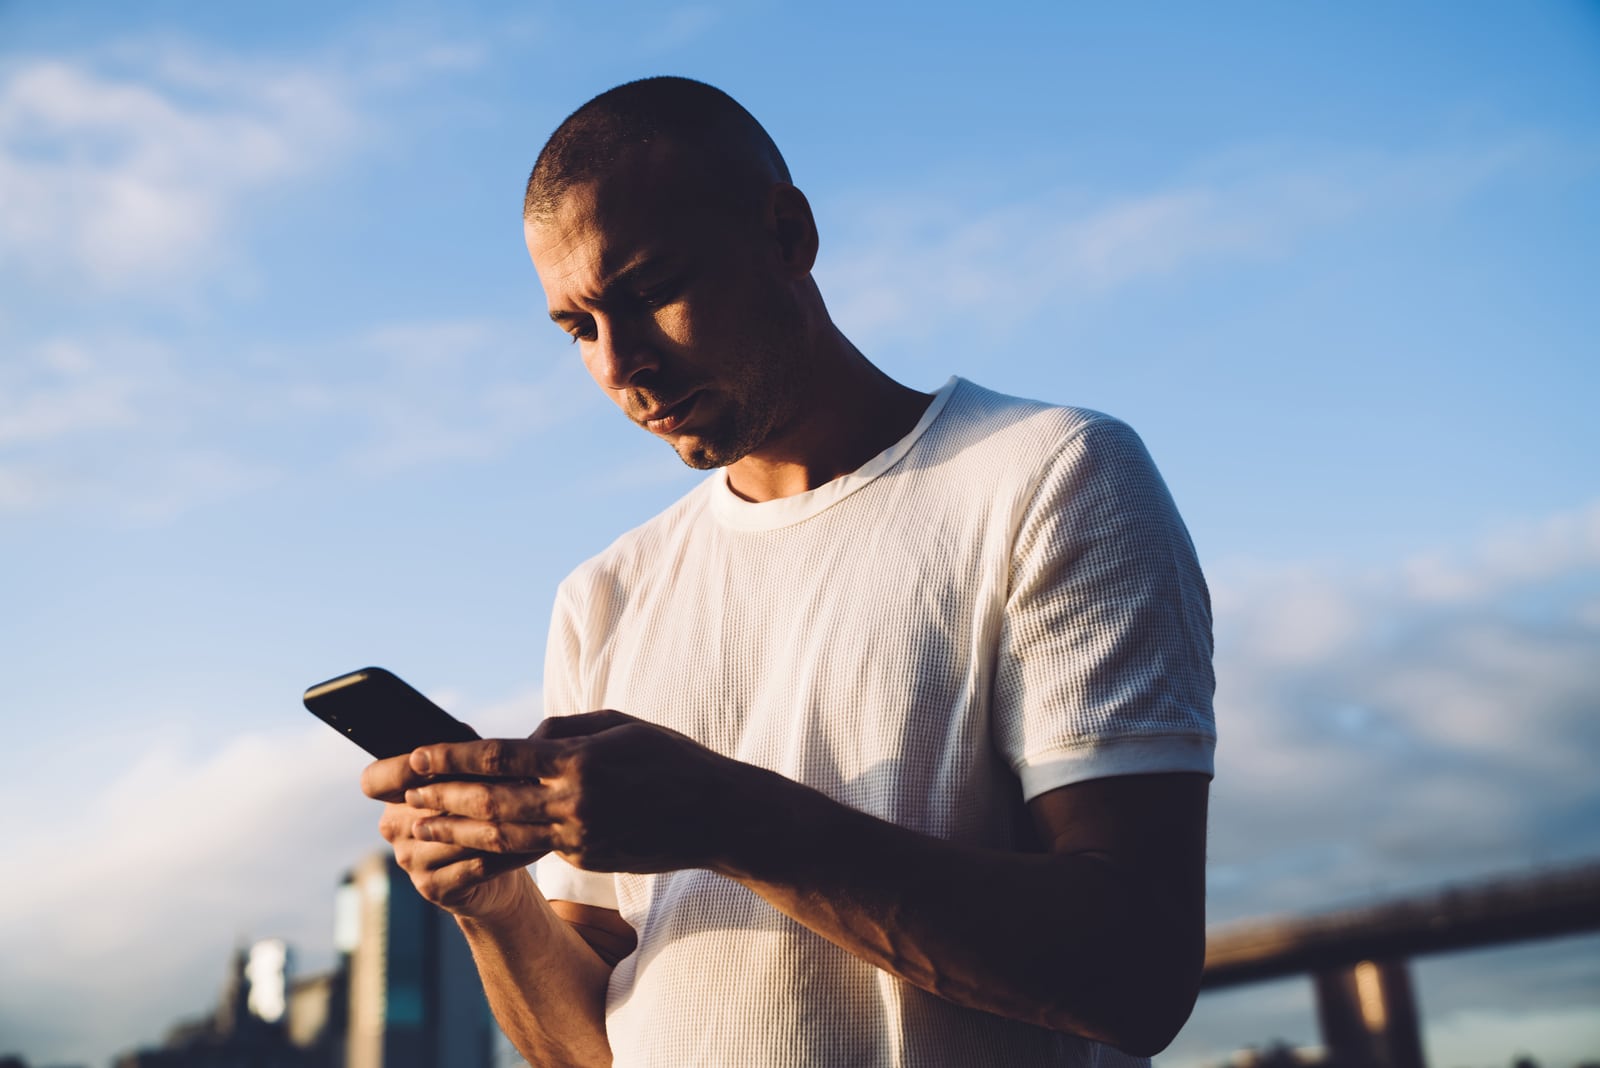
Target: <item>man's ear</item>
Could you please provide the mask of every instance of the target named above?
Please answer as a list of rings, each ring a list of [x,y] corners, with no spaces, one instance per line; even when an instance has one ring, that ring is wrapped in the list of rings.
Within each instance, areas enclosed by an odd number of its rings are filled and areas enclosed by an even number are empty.
[[[781,183],[772,187],[769,195],[768,220],[770,231],[777,241],[780,257],[794,278],[809,275],[815,262],[819,247],[819,235],[808,201],[799,189],[787,183]]]

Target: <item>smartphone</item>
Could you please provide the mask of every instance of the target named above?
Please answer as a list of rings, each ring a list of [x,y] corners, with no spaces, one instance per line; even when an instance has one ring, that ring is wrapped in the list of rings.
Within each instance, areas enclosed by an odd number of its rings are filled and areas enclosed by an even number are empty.
[[[306,691],[302,700],[308,710],[378,759],[409,753],[416,748],[433,743],[471,741],[480,737],[471,727],[459,721],[389,671],[376,667],[369,667],[317,684]]]

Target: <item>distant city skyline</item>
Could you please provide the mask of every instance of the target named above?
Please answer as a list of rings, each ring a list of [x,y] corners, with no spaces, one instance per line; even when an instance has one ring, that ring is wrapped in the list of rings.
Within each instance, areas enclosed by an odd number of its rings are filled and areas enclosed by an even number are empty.
[[[1219,733],[1208,881],[1211,921],[1314,909],[1600,853],[1600,424],[1591,411],[1600,392],[1600,9],[1578,0],[1515,7],[997,6],[711,3],[130,5],[95,2],[0,5],[0,596],[0,703],[20,745],[0,798],[14,814],[0,914],[0,1045],[37,1062],[105,1063],[213,997],[220,952],[254,936],[285,938],[312,972],[332,965],[324,907],[329,879],[379,841],[376,808],[355,786],[365,758],[299,708],[304,686],[371,663],[391,668],[483,734],[525,735],[537,724],[547,612],[561,576],[702,478],[615,413],[551,323],[519,233],[521,186],[541,141],[592,93],[648,73],[685,73],[728,89],[770,128],[820,221],[819,285],[843,331],[890,374],[924,390],[956,373],[998,390],[1109,411],[1141,432],[1185,517],[1210,583],[1216,623]],[[1415,975],[1436,1068],[1500,1068],[1520,1051],[1562,1068],[1600,1048],[1600,939],[1575,940],[1429,960]],[[1158,1068],[1198,1068],[1247,1043],[1314,1038],[1309,991],[1294,982],[1208,997]]]
[[[216,1004],[166,1024],[162,1042],[120,1052],[115,1068],[301,1068],[491,1068],[503,1043],[492,1019],[468,949],[452,918],[421,899],[387,851],[373,851],[353,866],[328,896],[331,944],[338,957],[330,970],[298,975],[292,965],[293,947],[280,938],[264,938],[236,947]]]

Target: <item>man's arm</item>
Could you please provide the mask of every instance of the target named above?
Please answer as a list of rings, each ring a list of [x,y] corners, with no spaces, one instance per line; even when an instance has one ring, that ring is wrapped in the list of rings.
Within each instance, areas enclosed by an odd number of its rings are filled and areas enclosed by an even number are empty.
[[[541,738],[426,747],[411,756],[417,774],[481,774],[503,782],[438,782],[408,791],[411,804],[447,813],[417,821],[418,836],[495,853],[528,853],[551,848],[582,868],[644,872],[703,866],[738,880],[785,913],[864,960],[958,1004],[1097,1039],[1138,1055],[1155,1052],[1169,1043],[1192,1009],[1203,955],[1203,867],[1207,779],[1201,775],[1148,775],[1096,780],[1050,791],[1029,805],[1050,852],[1027,854],[969,848],[924,836],[852,810],[783,776],[720,756],[675,732],[615,712],[547,719]]]
[[[420,782],[403,756],[377,762],[365,771],[361,785],[370,796],[387,801],[379,831],[393,846],[397,862],[407,872],[421,896],[455,916],[473,954],[491,1009],[506,1035],[530,1064],[609,1065],[612,1059],[604,1028],[605,989],[613,963],[627,950],[617,934],[606,935],[607,919],[589,916],[582,905],[546,901],[524,868],[534,857],[483,852],[454,845],[420,841],[411,832],[417,821],[439,815],[438,811],[396,802],[407,786]]]
[[[608,967],[612,967],[637,947],[637,933],[616,909],[563,900],[549,900],[550,908],[564,920]]]
[[[1035,799],[1029,806],[1049,853],[1027,854],[965,848],[919,835],[841,806],[810,790],[790,791],[780,831],[739,849],[726,871],[781,911],[849,951],[912,984],[959,1004],[1103,1041],[1135,1055],[1151,1055],[1165,1048],[1188,1018],[1197,993],[1204,946],[1203,866],[1207,779],[1199,774],[1172,774],[1101,779],[1060,788]]]
[[[496,917],[457,915],[457,921],[472,951],[491,1009],[507,1037],[530,1065],[609,1065],[612,1057],[604,1026],[605,991],[611,968],[562,915],[557,905],[546,901],[524,869],[517,873],[523,899],[518,909]]]

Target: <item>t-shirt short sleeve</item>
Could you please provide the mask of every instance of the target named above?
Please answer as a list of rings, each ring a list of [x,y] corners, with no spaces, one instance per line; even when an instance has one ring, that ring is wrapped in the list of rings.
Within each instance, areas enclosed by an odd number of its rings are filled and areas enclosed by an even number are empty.
[[[1016,533],[997,659],[993,726],[997,746],[1019,776],[1026,799],[1074,782],[1117,775],[1168,772],[1212,773],[1215,742],[1210,600],[1191,542],[1166,487],[1143,444],[1130,427],[1110,417],[1096,415],[1070,433],[1045,465]]]
[[[550,900],[564,900],[602,908],[619,909],[614,876],[608,873],[588,872],[571,865],[556,854],[548,854],[535,863],[534,871],[535,880],[544,896]]]

